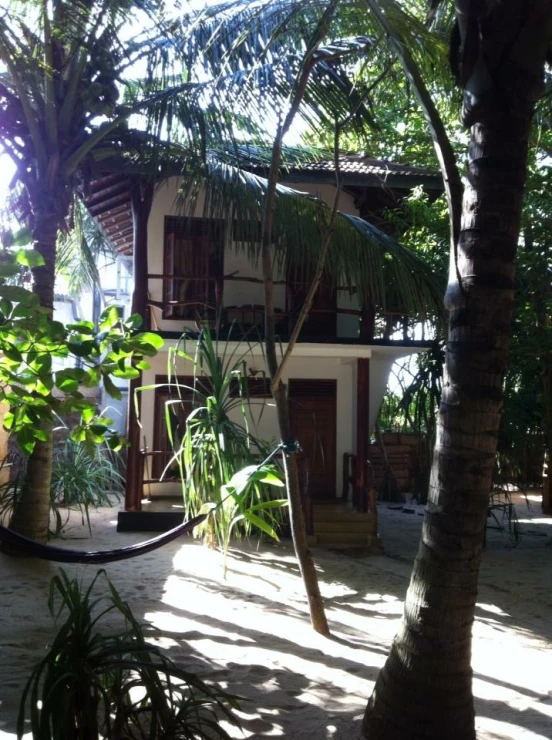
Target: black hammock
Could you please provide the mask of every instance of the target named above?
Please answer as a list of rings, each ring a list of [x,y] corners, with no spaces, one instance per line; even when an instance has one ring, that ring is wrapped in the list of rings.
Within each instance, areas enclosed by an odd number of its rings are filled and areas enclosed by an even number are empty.
[[[201,514],[162,534],[145,542],[118,549],[99,551],[81,551],[44,545],[16,533],[0,524],[0,551],[7,546],[9,553],[26,555],[50,561],[67,563],[100,564],[129,559],[149,552],[159,548],[185,534],[190,532],[198,525],[206,519],[209,513]],[[282,442],[275,447],[262,463],[255,467],[258,471],[282,449],[287,455],[297,453],[300,449],[297,439],[291,439],[286,442]],[[217,504],[216,509],[223,503],[224,499]]]
[[[162,534],[147,541],[118,549],[95,551],[82,551],[56,547],[42,544],[18,534],[0,524],[0,551],[6,544],[10,553],[31,556],[50,561],[67,563],[98,564],[113,562],[132,558],[155,550],[189,532],[206,519],[207,514],[201,514]]]

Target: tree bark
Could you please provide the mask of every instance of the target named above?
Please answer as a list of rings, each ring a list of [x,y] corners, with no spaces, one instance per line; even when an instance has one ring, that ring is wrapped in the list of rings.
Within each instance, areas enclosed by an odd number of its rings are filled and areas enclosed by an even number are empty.
[[[449,339],[446,352],[444,381],[428,501],[420,544],[406,598],[402,622],[386,662],[379,675],[364,716],[362,735],[370,740],[472,740],[475,736],[475,717],[472,691],[471,644],[480,562],[502,405],[502,387],[507,361],[513,293],[514,263],[518,240],[532,111],[542,82],[545,53],[530,71],[515,54],[499,59],[491,87],[485,88],[481,97],[467,95],[471,129],[468,182],[464,193],[461,229],[457,248],[459,285],[452,270],[446,301],[449,317]],[[515,52],[519,51],[512,39],[513,28],[507,40]],[[539,4],[539,11],[550,10],[551,2]],[[478,17],[478,23],[491,23],[491,19]],[[481,44],[490,25],[483,27]]]
[[[287,114],[274,139],[264,213],[261,253],[265,308],[265,346],[267,367],[271,379],[272,391],[277,411],[280,435],[283,443],[291,439],[291,428],[286,385],[280,381],[283,364],[278,362],[276,347],[273,265],[271,250],[272,238],[272,228],[276,203],[276,189],[279,172],[283,139],[290,127],[302,101],[311,72],[316,62],[315,52],[322,41],[327,30],[327,26],[338,4],[338,0],[331,0],[323,14],[309,43],[309,48],[297,78],[294,93]],[[293,542],[309,605],[311,623],[316,632],[326,636],[330,634],[313,558],[308,546],[296,458],[292,455],[284,458],[284,464]],[[301,328],[300,317],[294,334],[296,340]],[[317,286],[313,284],[309,293],[311,302]],[[319,279],[322,272],[323,260],[319,260]],[[336,197],[334,212],[338,201]],[[332,212],[332,223],[335,216]],[[332,237],[330,232],[326,238]],[[304,320],[304,308],[302,314]]]
[[[42,543],[46,542],[48,537],[53,456],[53,424],[43,424],[43,429],[49,437],[47,442],[37,442],[27,461],[24,481],[14,506],[14,510],[10,522],[10,528],[22,535]],[[33,246],[43,257],[44,265],[33,269],[33,292],[39,297],[41,305],[48,310],[51,318],[53,312],[55,275],[55,262],[58,216],[54,206],[37,212],[35,226],[33,230]]]

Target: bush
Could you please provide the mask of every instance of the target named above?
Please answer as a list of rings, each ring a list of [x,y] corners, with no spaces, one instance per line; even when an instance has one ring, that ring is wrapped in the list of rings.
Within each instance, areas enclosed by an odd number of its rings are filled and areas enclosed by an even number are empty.
[[[113,451],[105,444],[89,450],[84,444],[66,440],[54,449],[51,500],[55,523],[54,534],[59,534],[68,519],[64,520],[59,507],[78,509],[90,528],[89,509],[112,505],[111,497],[115,495],[118,499],[124,490],[124,477],[120,470],[120,459],[117,453]]]
[[[18,739],[23,737],[28,716],[33,738],[44,740],[139,740],[203,740],[228,739],[229,735],[218,722],[222,717],[235,726],[240,724],[231,710],[237,708],[236,698],[176,666],[157,646],[148,643],[128,604],[123,601],[103,570],[98,573],[86,590],[62,570],[51,581],[48,605],[52,616],[56,617],[55,596],[62,598],[57,617],[64,611],[67,617],[60,627],[47,654],[33,671],[22,696],[17,723]],[[102,625],[108,615],[112,619],[114,613],[123,617],[124,627],[120,632],[108,633]],[[92,593],[100,576],[106,580],[109,596],[92,597]]]

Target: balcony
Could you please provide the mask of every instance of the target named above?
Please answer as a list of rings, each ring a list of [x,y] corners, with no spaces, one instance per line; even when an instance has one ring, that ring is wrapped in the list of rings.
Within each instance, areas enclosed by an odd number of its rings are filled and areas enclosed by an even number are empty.
[[[263,288],[262,278],[241,276],[234,273],[215,276],[148,274],[149,295],[162,295],[162,300],[148,299],[148,328],[167,336],[180,335],[183,328],[199,330],[205,324],[217,329],[222,336],[237,332],[259,339],[264,337],[265,307],[260,303],[229,303],[225,294],[229,293],[228,287],[233,285],[232,296],[241,294],[240,286]],[[339,286],[330,293],[327,289],[318,291],[298,341],[309,342],[380,344],[426,344],[425,325],[419,316],[413,319],[395,311],[380,311],[372,306],[359,307],[355,300],[356,288],[348,286]],[[289,281],[275,280],[273,284],[278,293],[275,310],[276,335],[283,343],[289,339],[300,311],[306,290],[296,284],[290,289]]]

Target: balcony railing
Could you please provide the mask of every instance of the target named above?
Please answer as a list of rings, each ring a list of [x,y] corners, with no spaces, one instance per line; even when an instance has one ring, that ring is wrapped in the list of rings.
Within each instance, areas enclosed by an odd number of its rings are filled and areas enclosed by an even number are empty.
[[[255,329],[262,333],[264,326],[265,307],[261,304],[249,303],[230,305],[224,303],[223,296],[225,284],[235,283],[263,285],[261,278],[239,276],[233,273],[227,275],[198,277],[194,275],[148,274],[148,281],[162,281],[163,284],[188,281],[199,284],[210,283],[214,300],[173,300],[166,297],[160,301],[148,298],[151,317],[149,329],[158,329],[158,323],[151,309],[161,310],[163,319],[186,321],[194,321],[199,324],[207,323],[220,329],[228,329],[235,324],[246,331]],[[311,308],[309,316],[318,316],[316,333],[309,333],[308,316],[300,338],[336,338],[336,332],[321,333],[320,318],[326,316],[330,325],[339,316],[352,317],[358,321],[356,337],[347,331],[341,338],[357,338],[368,343],[372,340],[398,340],[397,331],[403,341],[426,341],[424,324],[418,317],[414,322],[402,313],[390,311],[376,313],[372,307],[357,309],[331,306]],[[276,333],[284,340],[292,332],[299,310],[290,310],[286,291],[286,308],[275,308]],[[349,286],[337,286],[336,291],[354,294],[356,288]],[[286,280],[274,280],[273,286],[287,286]]]

